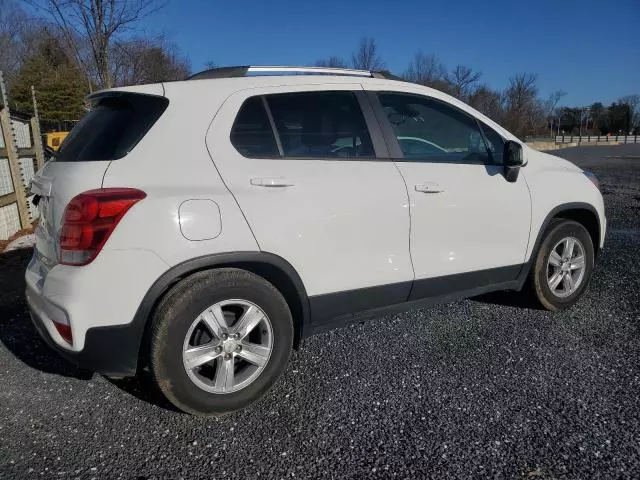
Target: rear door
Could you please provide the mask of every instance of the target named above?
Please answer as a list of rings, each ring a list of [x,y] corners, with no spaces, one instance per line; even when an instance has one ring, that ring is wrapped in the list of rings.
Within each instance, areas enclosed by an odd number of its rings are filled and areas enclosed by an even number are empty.
[[[291,263],[300,275],[311,298],[312,315],[317,319],[406,300],[413,276],[409,252],[409,219],[408,202],[404,181],[393,162],[377,160],[376,153],[387,156],[378,125],[370,120],[374,116],[359,84],[338,84],[279,87],[241,91],[229,97],[215,118],[207,136],[207,143],[214,162],[245,215],[261,250],[279,255]]]
[[[58,262],[59,233],[64,212],[69,201],[79,193],[101,187],[104,175],[111,161],[121,159],[127,155],[144,136],[166,108],[168,101],[160,96],[125,92],[112,91],[98,94],[90,98],[91,109],[74,128],[65,140],[53,159],[45,164],[32,180],[31,189],[37,196],[40,220],[36,233],[36,253],[45,267],[50,268]]]

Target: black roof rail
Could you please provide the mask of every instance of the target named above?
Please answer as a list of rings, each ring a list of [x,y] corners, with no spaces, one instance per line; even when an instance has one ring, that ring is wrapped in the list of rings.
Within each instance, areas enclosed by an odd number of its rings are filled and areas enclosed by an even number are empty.
[[[381,70],[379,71],[372,71],[371,74],[372,77],[381,79],[399,81],[407,81],[402,78],[391,73],[390,71],[386,70]]]

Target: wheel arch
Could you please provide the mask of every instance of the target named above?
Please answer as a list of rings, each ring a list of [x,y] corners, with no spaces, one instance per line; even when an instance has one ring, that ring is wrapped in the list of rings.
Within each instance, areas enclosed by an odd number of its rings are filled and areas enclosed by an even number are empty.
[[[587,204],[583,204],[591,208],[580,207],[582,208],[567,208],[559,211],[551,218],[554,219],[559,218],[576,221],[584,226],[587,230],[592,240],[595,255],[598,255],[600,248],[601,233],[600,230],[600,222],[596,209]]]
[[[172,287],[185,278],[197,272],[218,268],[236,268],[248,271],[261,277],[273,284],[280,292],[289,306],[294,323],[294,348],[299,348],[302,339],[305,326],[309,324],[310,315],[309,302],[305,287],[297,271],[283,258],[271,253],[247,251],[207,255],[188,260],[173,267],[156,280],[143,299],[134,318],[133,322],[136,326],[138,350],[138,368],[144,364],[144,359],[149,351],[148,341],[152,317],[161,300]]]
[[[538,231],[535,242],[528,260],[524,265],[518,277],[521,286],[524,285],[532,266],[546,231],[553,220],[559,218],[576,221],[584,226],[587,230],[592,240],[596,257],[600,249],[601,231],[601,225],[599,215],[596,208],[592,204],[581,202],[571,202],[562,204],[555,207],[547,214]]]

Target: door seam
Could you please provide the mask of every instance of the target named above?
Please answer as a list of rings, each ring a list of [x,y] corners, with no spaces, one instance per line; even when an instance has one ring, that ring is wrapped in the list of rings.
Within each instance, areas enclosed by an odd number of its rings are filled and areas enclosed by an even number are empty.
[[[404,176],[396,163],[397,162],[392,162],[398,173],[402,179],[403,183],[405,187],[405,191],[407,199],[407,204],[409,212],[408,246],[410,263],[412,268],[413,278],[411,282],[411,286],[408,293],[407,300],[411,297],[416,278],[415,269],[412,257],[411,241],[412,221],[412,213],[411,200],[406,180]]]

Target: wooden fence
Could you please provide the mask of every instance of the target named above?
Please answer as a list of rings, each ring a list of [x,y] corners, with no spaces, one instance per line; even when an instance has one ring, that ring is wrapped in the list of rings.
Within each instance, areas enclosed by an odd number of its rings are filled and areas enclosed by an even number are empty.
[[[28,120],[13,117],[10,113],[2,71],[0,73],[0,177],[0,240],[8,238],[20,229],[29,228],[37,216],[37,211],[28,197],[28,184],[36,171],[43,167],[44,161],[44,152],[37,115]]]

